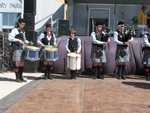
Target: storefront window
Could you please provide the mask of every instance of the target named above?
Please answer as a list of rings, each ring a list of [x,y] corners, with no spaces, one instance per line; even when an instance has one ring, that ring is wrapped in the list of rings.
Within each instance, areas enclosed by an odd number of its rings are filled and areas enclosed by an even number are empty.
[[[16,23],[18,19],[19,17],[20,19],[21,15],[20,13],[3,13],[3,26],[14,26]]]

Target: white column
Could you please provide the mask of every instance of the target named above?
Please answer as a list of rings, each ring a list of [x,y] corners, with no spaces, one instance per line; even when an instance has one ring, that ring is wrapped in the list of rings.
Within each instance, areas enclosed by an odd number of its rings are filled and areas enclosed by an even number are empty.
[[[74,0],[68,0],[68,14],[69,22],[70,26],[73,26],[73,20],[74,6]]]
[[[2,31],[3,27],[3,15],[4,14],[0,13],[0,31]]]
[[[24,18],[24,0],[22,0],[22,7],[21,18]]]
[[[64,20],[67,20],[67,15],[68,5],[64,3]]]

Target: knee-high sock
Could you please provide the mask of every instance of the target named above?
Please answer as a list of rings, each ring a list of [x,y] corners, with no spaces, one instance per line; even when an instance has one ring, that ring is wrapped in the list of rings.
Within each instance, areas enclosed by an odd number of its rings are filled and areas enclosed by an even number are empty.
[[[76,71],[75,70],[71,70],[70,72],[71,76],[71,78],[76,78]]]
[[[19,77],[22,81],[23,80],[23,76],[22,76],[24,68],[23,66],[21,67],[19,67]]]
[[[19,70],[19,66],[18,68],[16,65],[15,70],[16,79],[20,79]]]
[[[121,75],[122,68],[119,64],[117,67],[118,69],[117,71],[117,75]]]
[[[50,77],[51,69],[51,65],[47,65],[46,68],[46,77],[48,78],[52,78]]]
[[[125,73],[125,65],[122,65],[121,68],[121,74],[124,75]]]
[[[97,77],[98,77],[102,76],[103,68],[104,67],[97,67]]]
[[[150,69],[146,66],[144,68],[144,75],[147,76],[148,76],[150,72],[149,73]]]

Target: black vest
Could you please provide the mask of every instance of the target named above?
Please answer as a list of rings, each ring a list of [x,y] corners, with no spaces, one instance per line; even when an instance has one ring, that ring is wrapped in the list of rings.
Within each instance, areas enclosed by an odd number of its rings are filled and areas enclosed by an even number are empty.
[[[96,40],[104,42],[107,42],[109,37],[110,36],[108,36],[103,33],[97,34],[96,32]],[[93,44],[95,43],[92,44],[93,48],[97,48],[98,49],[97,47],[99,47],[103,49],[104,49],[104,45],[100,44]]]
[[[54,46],[54,38],[53,33],[52,33],[50,41],[47,39],[47,32],[44,33],[44,37],[41,41],[44,45],[48,45],[49,44],[53,46]]]
[[[128,42],[131,38],[132,37],[130,33],[125,34],[127,33],[123,33],[119,31],[117,31],[118,33],[118,40],[122,42]]]
[[[18,49],[22,49],[22,44],[21,44],[18,42],[13,42],[11,43],[13,48],[13,49],[17,50]],[[25,33],[20,31],[22,30],[18,29],[19,34],[16,35],[15,38],[20,40],[25,41],[24,38],[25,38],[23,33]]]
[[[71,52],[76,52],[78,48],[78,41],[77,40],[79,39],[75,38],[73,39],[69,38],[69,42],[68,47]]]
[[[96,40],[100,41],[107,42],[108,38],[104,33],[97,34],[96,32]]]
[[[146,33],[149,43],[150,43],[150,33]]]

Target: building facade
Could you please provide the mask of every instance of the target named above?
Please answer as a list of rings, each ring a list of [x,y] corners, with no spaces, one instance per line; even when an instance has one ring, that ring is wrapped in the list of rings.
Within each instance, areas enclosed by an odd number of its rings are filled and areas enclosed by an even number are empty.
[[[68,5],[68,11],[67,11],[69,23],[70,23],[70,27],[72,26],[76,28],[80,36],[81,35],[89,35],[94,29],[95,23],[99,22],[102,23],[103,23],[111,29],[114,30],[116,25],[118,21],[122,20],[123,21],[127,24],[131,24],[130,25],[134,22],[132,21],[133,17],[137,16],[138,12],[143,4],[149,7],[150,1],[148,0],[130,0],[132,1],[126,0],[66,0],[66,2]]]
[[[24,7],[24,0],[0,0],[0,31],[9,32],[9,30],[13,28],[15,25],[18,18],[23,17]]]

